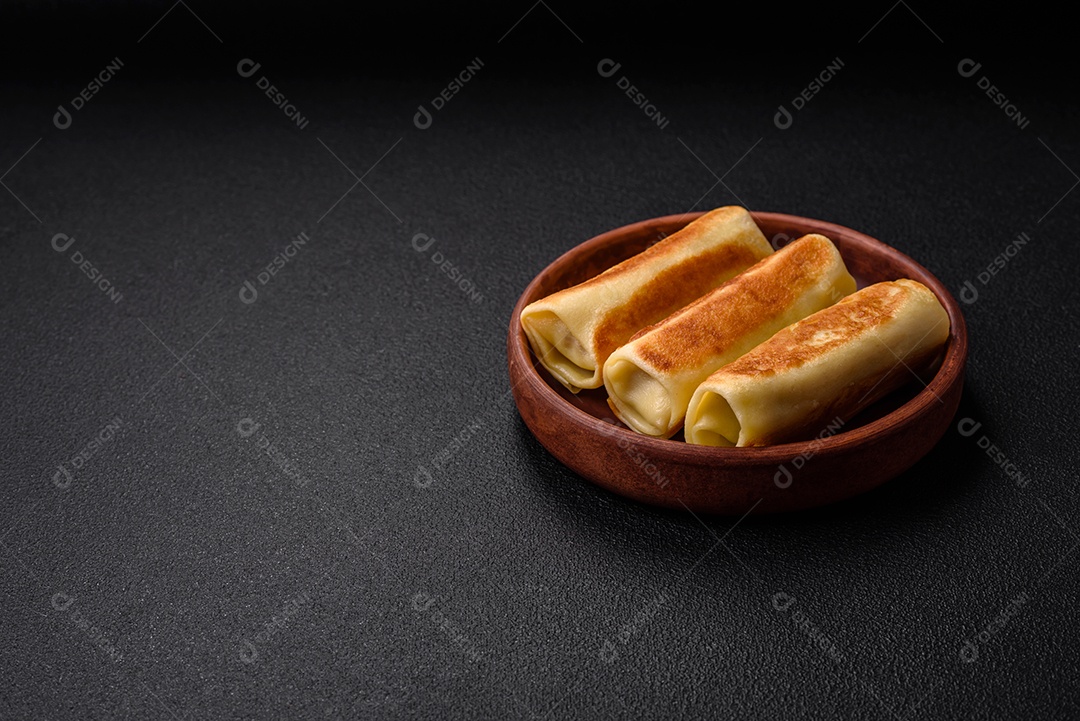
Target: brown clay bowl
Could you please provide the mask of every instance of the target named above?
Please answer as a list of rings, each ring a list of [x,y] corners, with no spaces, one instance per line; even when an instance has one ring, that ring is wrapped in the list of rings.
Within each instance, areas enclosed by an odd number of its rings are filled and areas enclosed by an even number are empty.
[[[950,316],[951,331],[942,363],[931,379],[916,379],[847,423],[840,432],[821,438],[766,447],[718,448],[685,444],[681,434],[670,440],[641,436],[614,420],[603,388],[571,394],[542,368],[533,356],[520,325],[520,313],[526,305],[553,292],[581,282],[639,252],[699,217],[701,213],[667,216],[639,222],[606,232],[568,251],[543,270],[527,287],[514,308],[508,334],[509,375],[515,402],[526,425],[543,446],[562,463],[603,488],[644,503],[711,514],[741,515],[753,508],[755,513],[790,511],[820,506],[861,494],[901,474],[938,443],[954,417],[961,395],[967,352],[966,324],[957,302],[937,278],[909,257],[864,233],[823,221],[776,213],[752,213],[764,234],[777,246],[808,233],[820,233],[834,241],[859,286],[906,277],[921,282],[935,293]]]

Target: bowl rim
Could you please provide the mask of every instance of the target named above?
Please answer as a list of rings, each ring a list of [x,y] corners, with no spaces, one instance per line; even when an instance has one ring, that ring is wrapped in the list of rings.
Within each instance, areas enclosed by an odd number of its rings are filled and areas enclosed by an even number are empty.
[[[531,350],[520,322],[520,314],[545,277],[580,253],[615,241],[622,236],[648,227],[690,222],[703,215],[704,210],[645,219],[603,232],[567,250],[538,273],[522,292],[511,314],[508,342],[509,363],[519,362],[524,370],[516,383],[511,374],[512,392],[520,382],[529,384],[534,396],[549,405],[560,405],[572,420],[596,433],[607,435],[624,448],[628,443],[643,452],[656,454],[677,462],[698,465],[753,466],[769,463],[781,463],[802,455],[833,456],[874,439],[893,434],[933,412],[947,389],[962,377],[968,352],[966,324],[959,304],[940,280],[926,268],[899,250],[865,233],[832,222],[778,212],[750,211],[758,225],[787,224],[802,229],[804,233],[817,232],[835,241],[839,237],[888,256],[913,269],[921,277],[913,278],[933,290],[950,318],[950,333],[941,365],[929,383],[911,399],[889,413],[866,424],[825,437],[761,447],[715,447],[647,436],[607,422],[566,401],[541,376],[533,365]]]

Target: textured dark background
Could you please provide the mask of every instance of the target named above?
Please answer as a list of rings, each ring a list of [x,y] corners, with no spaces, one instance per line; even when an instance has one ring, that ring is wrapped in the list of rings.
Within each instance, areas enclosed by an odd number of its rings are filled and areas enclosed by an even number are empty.
[[[674,717],[1070,718],[1080,714],[1076,634],[1080,524],[1075,437],[1079,110],[1065,19],[1030,7],[998,17],[972,4],[943,12],[909,3],[868,5],[839,22],[834,9],[723,9],[716,21],[666,2],[642,14],[619,5],[584,11],[555,2],[346,13],[328,2],[288,7],[166,3],[14,3],[1,12],[4,58],[0,120],[0,365],[3,369],[0,507],[0,716],[5,718]],[[700,518],[643,507],[599,490],[560,466],[530,437],[508,395],[503,342],[511,308],[526,283],[558,254],[599,232],[647,217],[731,204],[824,218],[870,233],[921,261],[957,293],[970,280],[981,294],[966,310],[972,342],[962,417],[982,424],[970,438],[953,431],[910,472],[870,494],[825,510],[784,517]],[[423,131],[412,117],[475,57],[484,66]],[[838,56],[845,67],[780,131],[772,116]],[[61,131],[52,117],[116,56],[124,66]],[[298,130],[254,84],[265,74],[310,121]],[[659,130],[615,85],[625,74],[670,121]],[[985,74],[1031,122],[1021,130],[976,86]],[[301,232],[311,238],[268,284],[257,285],[259,272]],[[113,304],[69,258],[77,250],[123,294]],[[1024,231],[1030,239],[986,285],[977,276]],[[471,298],[431,261],[437,251],[477,288]],[[116,418],[120,427],[76,470],[71,461]],[[235,72],[244,57],[263,64],[248,80]],[[596,73],[604,57],[623,63],[612,79]],[[971,79],[956,72],[965,57],[983,63]],[[237,296],[246,279],[260,289],[252,305]],[[978,446],[984,437],[1008,459],[997,463]],[[59,232],[76,240],[63,254],[50,245]],[[423,254],[410,243],[418,232],[436,239]]]

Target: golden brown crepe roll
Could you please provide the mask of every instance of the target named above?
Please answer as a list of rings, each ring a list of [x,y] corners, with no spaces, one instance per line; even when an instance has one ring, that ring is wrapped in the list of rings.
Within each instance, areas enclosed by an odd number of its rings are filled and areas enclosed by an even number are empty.
[[[750,352],[712,374],[695,392],[687,414],[685,433],[687,442],[717,446],[762,446],[812,437],[838,417],[843,421],[911,379],[911,372],[923,370],[938,358],[951,330],[948,315],[934,294],[921,283],[905,279],[868,286],[836,304],[784,329]]]
[[[601,369],[609,354],[642,328],[659,321],[718,286],[772,252],[771,247],[745,208],[730,206],[713,210],[651,247],[587,281],[532,303],[521,312],[521,323],[536,356],[554,377],[575,393],[582,388],[598,388],[602,383]]]
[[[800,238],[658,324],[644,330],[609,356],[604,368],[604,380],[613,412],[628,426],[642,434],[668,438],[681,426],[695,388],[710,374],[758,345],[786,326],[832,304],[857,288],[834,244],[824,236],[813,234]]]

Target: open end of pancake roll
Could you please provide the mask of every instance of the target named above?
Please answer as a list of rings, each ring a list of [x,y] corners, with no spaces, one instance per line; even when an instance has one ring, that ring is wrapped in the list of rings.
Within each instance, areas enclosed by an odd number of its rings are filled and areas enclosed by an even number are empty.
[[[616,360],[605,367],[605,375],[611,379],[612,392],[607,403],[618,419],[638,433],[659,437],[669,437],[678,431],[679,420],[672,417],[671,391],[658,379],[650,375],[632,363],[624,360]]]
[[[562,319],[553,311],[540,311],[522,319],[523,328],[541,364],[560,382],[576,393],[582,388],[593,387],[598,378],[598,373],[591,356],[582,344],[573,334]]]
[[[720,447],[733,447],[739,444],[742,426],[731,406],[721,395],[706,391],[697,401],[696,407],[693,400],[687,418],[686,436],[694,435],[696,444]]]

